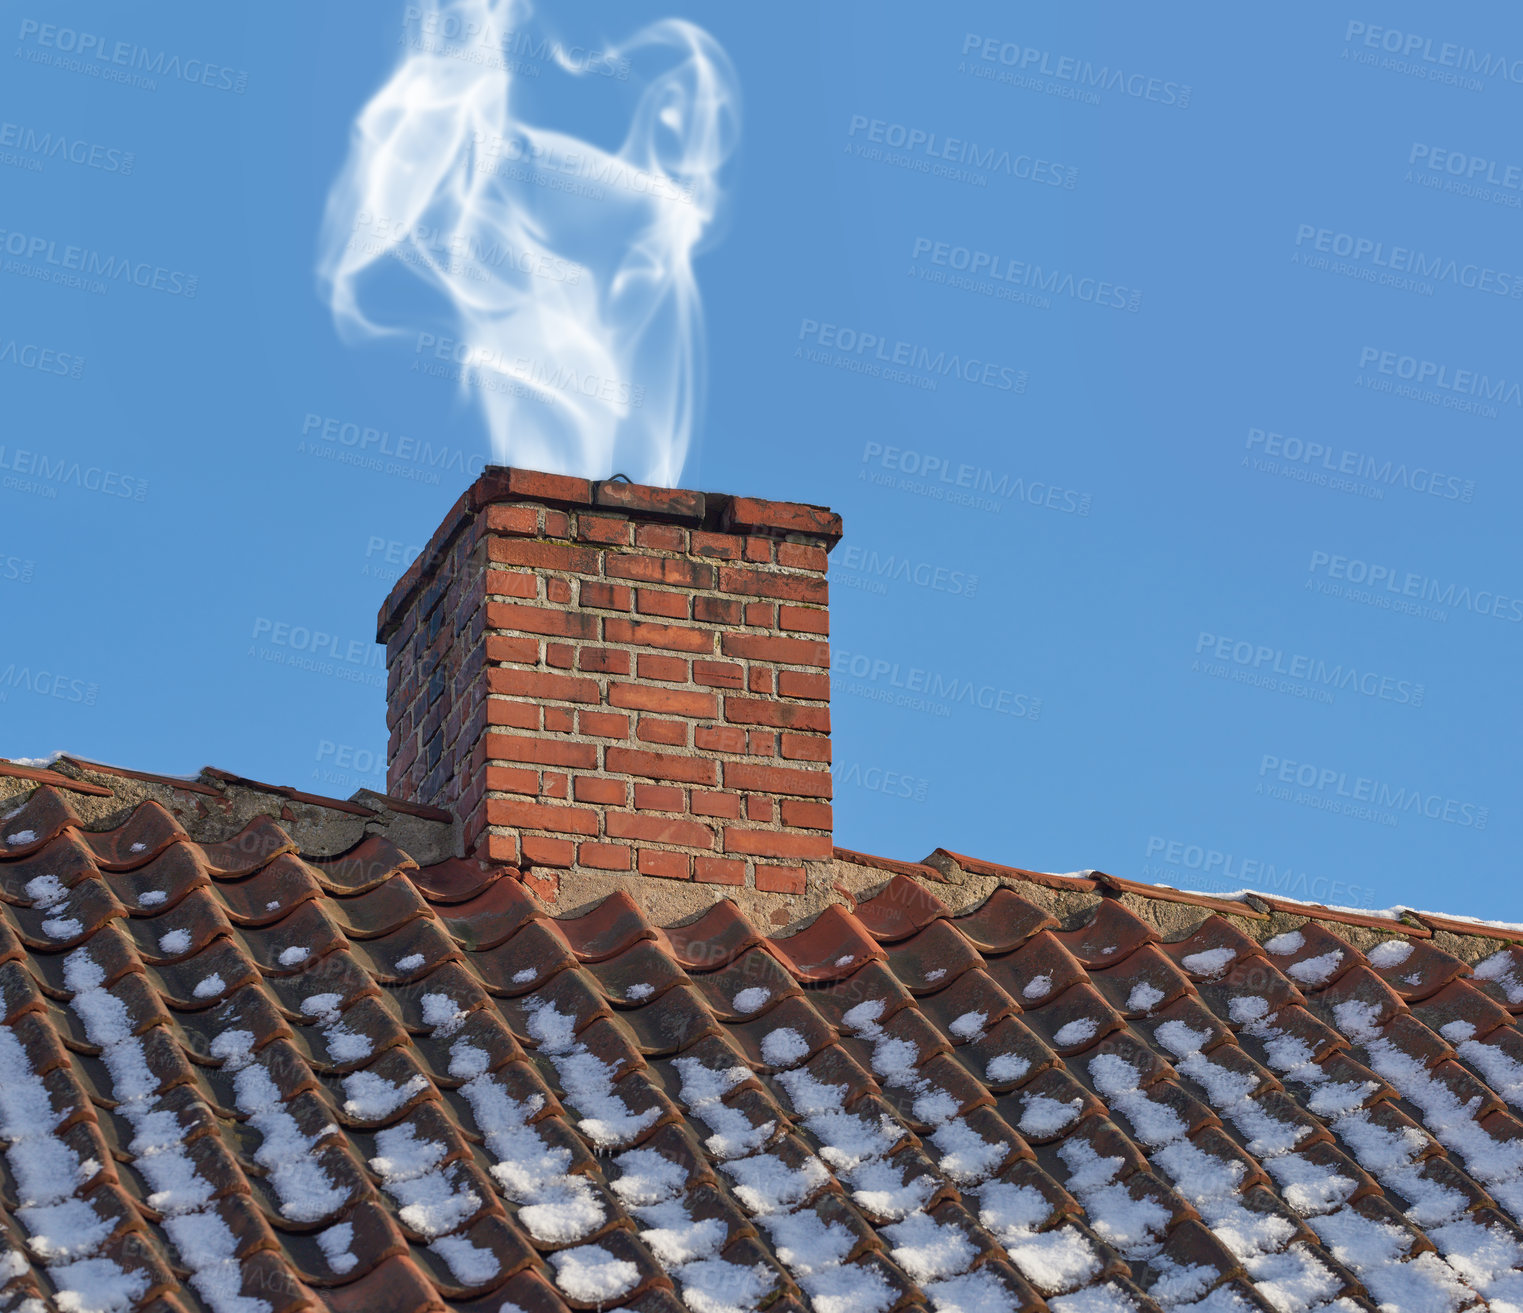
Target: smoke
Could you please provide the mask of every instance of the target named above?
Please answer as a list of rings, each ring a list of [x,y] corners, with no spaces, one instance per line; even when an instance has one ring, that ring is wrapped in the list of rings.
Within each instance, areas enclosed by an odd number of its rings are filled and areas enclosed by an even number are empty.
[[[459,378],[462,392],[479,400],[498,462],[599,478],[620,469],[641,481],[671,486],[678,481],[702,398],[704,343],[702,308],[691,260],[712,226],[723,195],[718,174],[739,138],[739,101],[735,75],[724,51],[705,31],[684,20],[664,20],[603,51],[566,46],[527,29],[528,0],[430,0],[407,8],[406,56],[355,120],[349,158],[329,194],[317,272],[339,330],[346,340],[398,335],[412,344],[412,368]],[[636,93],[627,133],[617,152],[524,120],[514,111],[515,80],[557,69]],[[453,335],[420,332],[415,279],[444,295]]]

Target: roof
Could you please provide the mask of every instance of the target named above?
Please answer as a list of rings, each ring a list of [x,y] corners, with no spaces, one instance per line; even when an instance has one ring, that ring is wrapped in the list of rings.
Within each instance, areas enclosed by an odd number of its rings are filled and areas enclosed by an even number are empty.
[[[406,825],[378,801],[324,830],[288,796],[226,775],[185,782],[173,806],[66,760],[45,779],[0,771],[13,794],[0,827],[0,1309],[65,1308],[422,1310],[723,1309],[873,1313],[903,1309],[1197,1310],[1516,1307],[1523,1295],[1522,951],[1489,928],[1186,895],[1089,873],[1058,877],[939,852],[916,864],[837,851],[840,899],[793,933],[765,934],[726,899],[684,925],[657,927],[622,893],[576,916],[552,917],[514,871],[446,858],[415,862],[393,838]]]

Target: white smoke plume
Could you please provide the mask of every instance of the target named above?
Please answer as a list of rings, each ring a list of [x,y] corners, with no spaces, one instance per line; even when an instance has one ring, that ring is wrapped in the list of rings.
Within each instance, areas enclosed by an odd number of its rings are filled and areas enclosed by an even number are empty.
[[[528,0],[427,0],[407,8],[406,56],[356,119],[349,157],[328,198],[318,272],[340,333],[348,340],[383,335],[404,337],[413,346],[413,367],[460,376],[462,391],[479,399],[498,462],[597,478],[622,471],[639,481],[670,486],[679,479],[702,398],[704,351],[702,308],[691,260],[714,223],[723,195],[719,174],[739,139],[737,80],[725,52],[704,30],[673,18],[648,26],[618,46],[594,52],[530,32]],[[624,83],[637,95],[623,143],[615,152],[519,117],[513,103],[526,52],[543,70]],[[415,298],[395,295],[398,277],[441,291],[454,322],[454,334],[420,333]]]

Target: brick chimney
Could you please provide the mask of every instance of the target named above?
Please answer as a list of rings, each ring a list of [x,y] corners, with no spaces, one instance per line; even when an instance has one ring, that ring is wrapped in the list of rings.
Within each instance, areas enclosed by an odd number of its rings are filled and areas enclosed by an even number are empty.
[[[489,467],[457,503],[381,609],[378,630],[388,661],[389,793],[454,812],[466,853],[521,866],[551,895],[572,872],[710,883],[774,894],[803,894],[811,873],[823,873],[832,851],[827,554],[841,536],[840,516],[820,507]]]

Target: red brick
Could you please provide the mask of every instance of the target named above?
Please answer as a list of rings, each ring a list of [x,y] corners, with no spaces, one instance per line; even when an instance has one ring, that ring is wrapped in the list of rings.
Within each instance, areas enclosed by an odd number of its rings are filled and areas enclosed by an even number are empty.
[[[718,698],[713,694],[689,691],[647,687],[639,684],[613,683],[608,688],[608,704],[617,707],[657,712],[665,714],[713,719],[718,717]]]
[[[544,707],[543,712],[543,730],[552,733],[569,734],[574,732],[576,711],[569,707]]]
[[[490,697],[486,704],[486,720],[489,725],[504,726],[522,729],[538,730],[541,724],[539,708],[537,704]]]
[[[687,594],[666,592],[642,588],[636,591],[636,611],[641,614],[661,616],[674,619],[691,619],[691,596]]]
[[[722,560],[739,560],[742,552],[742,540],[731,535],[694,531],[691,540],[691,549],[694,554]]]
[[[750,627],[771,630],[777,628],[776,608],[774,604],[769,602],[746,603],[744,607],[745,624]]]
[[[573,781],[573,794],[577,801],[605,805],[626,806],[628,801],[629,788],[627,781],[594,777],[580,776]]]
[[[606,815],[606,832],[609,837],[624,838],[710,850],[714,848],[716,836],[711,828],[695,821],[679,818],[611,812]]]
[[[720,587],[722,591],[752,596],[825,605],[828,601],[828,586],[824,578],[773,571],[766,571],[734,566],[720,567]]]
[[[583,639],[597,639],[599,616],[568,611],[557,611],[511,603],[487,602],[486,607],[487,625],[491,628]]]
[[[534,573],[500,570],[490,570],[486,572],[484,590],[487,596],[504,596],[525,599],[536,599],[538,595],[538,577]]]
[[[545,663],[551,666],[562,669],[571,669],[574,664],[576,648],[569,644],[547,642],[545,648]]]
[[[735,761],[725,761],[723,767],[725,788],[730,789],[810,797],[827,798],[831,796],[832,778],[829,771],[782,767]]]
[[[743,606],[738,599],[707,596],[696,596],[693,602],[693,620],[709,623],[733,625],[742,624]]]
[[[588,769],[597,767],[598,745],[498,733],[487,735],[487,754],[490,759],[514,761]],[[613,752],[619,749],[608,749]]]
[[[631,540],[631,522],[625,519],[581,513],[577,516],[576,536],[584,541],[628,546]]]
[[[630,611],[633,604],[633,590],[625,585],[615,585],[593,580],[583,580],[580,589],[580,599],[583,606],[609,610]]]
[[[636,529],[635,539],[638,546],[660,550],[681,551],[687,547],[687,530],[675,525],[649,524],[639,524]]]
[[[756,563],[771,563],[773,558],[772,553],[772,543],[768,539],[749,535],[744,542],[744,559],[749,562]]]
[[[795,798],[783,798],[780,803],[781,822],[786,826],[797,828],[831,830],[833,823],[833,810],[830,804]]]
[[[545,582],[545,593],[547,601],[557,604],[569,604],[572,600],[573,590],[569,580],[559,577],[548,577]]]
[[[610,772],[649,777],[653,779],[711,785],[718,783],[718,763],[711,759],[658,753],[611,746],[606,750],[605,767]]]
[[[695,856],[694,861],[694,877],[698,882],[717,883],[739,886],[745,884],[745,861],[704,856]]]
[[[806,873],[803,867],[786,867],[766,865],[757,865],[755,876],[755,886],[758,891],[795,895],[804,894],[806,886]]]
[[[713,661],[693,660],[692,665],[693,682],[707,686],[739,689],[744,686],[744,674],[743,667],[737,664]]]
[[[841,517],[827,508],[805,504],[773,501],[746,497],[733,497],[725,509],[725,527],[742,530],[766,529],[811,535],[834,541],[840,538],[842,532]]]
[[[583,841],[578,847],[578,860],[581,865],[592,869],[609,870],[630,870],[633,851],[628,846],[603,844]]]
[[[774,672],[770,667],[752,667],[748,677],[748,687],[750,692],[763,695],[769,695],[773,694]]]
[[[712,653],[714,648],[714,633],[680,626],[631,621],[620,617],[603,617],[603,635],[604,641],[682,651]],[[580,618],[596,623],[599,617],[585,616]]]
[[[828,558],[825,550],[817,546],[788,542],[779,542],[777,550],[777,563],[782,566],[824,572],[827,568]]]
[[[704,562],[695,562],[685,558],[668,556],[609,553],[603,563],[603,573],[608,578],[632,580],[641,583],[677,586],[689,589],[712,589],[715,584],[715,566]]]
[[[778,693],[783,696],[819,701],[830,701],[830,679],[828,674],[800,671],[780,670],[778,674]]]
[[[753,756],[770,758],[777,755],[776,734],[770,731],[758,730],[749,730],[747,734],[747,753]]]
[[[770,829],[747,829],[729,825],[724,832],[724,852],[734,854],[795,858],[801,860],[828,860],[832,853],[832,840],[829,834],[816,835]]]
[[[497,504],[486,507],[485,520],[486,529],[490,532],[513,534],[523,536],[536,536],[539,532],[539,508],[531,505],[509,505]]]
[[[689,678],[689,665],[686,659],[655,653],[641,653],[637,655],[636,668],[638,677],[643,680],[649,679],[670,682],[687,683]]]
[[[547,508],[544,513],[544,536],[554,538],[567,538],[571,536],[571,523],[569,515],[564,511]]]
[[[826,642],[772,636],[735,633],[722,633],[720,637],[721,650],[724,655],[743,659],[771,661],[785,664],[829,667],[829,646]]]
[[[508,491],[517,498],[536,498],[585,504],[591,504],[592,496],[591,484],[589,480],[578,477],[550,474],[516,468],[506,470]]]
[[[594,548],[563,543],[505,538],[489,538],[488,543],[489,560],[505,564],[593,575],[597,574],[600,552]]]
[[[487,671],[489,692],[546,700],[567,701],[597,704],[601,702],[601,694],[597,683],[590,679],[571,677],[539,671],[534,671],[495,666]]]
[[[745,751],[745,732],[736,727],[724,726],[697,726],[694,731],[694,746],[696,750],[738,753]]]
[[[571,840],[553,838],[535,834],[523,834],[520,838],[524,861],[529,864],[568,868],[574,864],[575,845]]]
[[[598,834],[599,813],[595,810],[566,806],[551,806],[521,799],[489,798],[487,802],[488,821],[490,825],[549,831],[556,833],[590,835]]]
[[[621,650],[604,648],[584,648],[579,649],[578,660],[578,667],[585,671],[596,673],[627,674],[630,669],[630,653]]]
[[[483,857],[492,863],[516,866],[520,860],[518,836],[489,834],[485,838]]]
[[[741,812],[741,798],[734,794],[700,792],[695,790],[691,795],[690,808],[693,814],[731,819],[739,819]]]
[[[638,858],[638,868],[641,874],[668,878],[683,879],[691,879],[691,857],[687,854],[647,849],[641,849]]]
[[[487,634],[485,640],[486,659],[491,662],[536,663],[539,659],[539,640],[533,638],[502,634]]]
[[[541,796],[569,801],[570,783],[570,777],[562,773],[546,771],[542,776],[540,792]]]
[[[634,787],[634,802],[637,809],[657,811],[684,811],[683,794],[681,789],[670,786],[636,783]]]
[[[688,725],[685,721],[667,720],[646,715],[640,717],[637,724],[636,737],[642,741],[677,747],[688,747]]]
[[[786,605],[781,605],[778,614],[778,627],[785,630],[829,635],[829,610]]]
[[[483,775],[486,789],[495,792],[510,792],[537,796],[540,788],[540,773],[536,770],[520,767],[511,767],[488,764],[484,770]]]
[[[598,737],[623,739],[628,737],[629,729],[629,716],[620,714],[583,710],[578,717],[582,733]]]
[[[791,733],[783,733],[780,737],[780,753],[785,759],[814,761],[827,763],[831,761],[831,740],[827,737],[816,735],[803,735]]]
[[[774,799],[768,796],[750,795],[745,798],[745,817],[751,821],[770,823],[775,819]]]
[[[827,734],[830,728],[830,711],[828,707],[809,706],[766,699],[752,699],[729,696],[724,699],[724,718],[732,723],[818,731]]]

